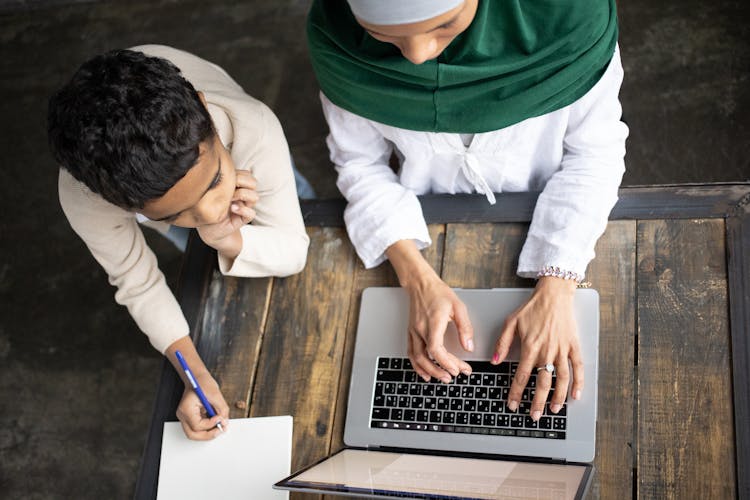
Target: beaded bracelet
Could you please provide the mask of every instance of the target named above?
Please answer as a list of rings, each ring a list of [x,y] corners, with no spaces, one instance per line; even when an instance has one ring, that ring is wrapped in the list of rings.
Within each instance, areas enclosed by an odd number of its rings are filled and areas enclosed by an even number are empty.
[[[547,265],[543,267],[537,274],[537,278],[546,277],[555,277],[564,279],[569,280],[574,280],[577,284],[582,285],[584,277],[577,273],[571,271],[563,270],[556,266]]]

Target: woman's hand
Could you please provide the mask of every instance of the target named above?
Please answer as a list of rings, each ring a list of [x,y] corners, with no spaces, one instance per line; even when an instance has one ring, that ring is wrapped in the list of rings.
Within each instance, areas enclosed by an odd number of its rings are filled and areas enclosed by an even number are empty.
[[[259,199],[256,189],[256,180],[248,170],[236,170],[236,187],[230,203],[228,217],[217,223],[199,226],[197,230],[200,237],[205,243],[218,251],[228,258],[233,259],[238,255],[242,247],[242,240],[238,229],[254,220],[256,214],[253,208]]]
[[[572,394],[574,399],[579,399],[584,386],[584,373],[573,310],[574,293],[577,285],[575,281],[552,277],[541,277],[538,282],[534,292],[528,301],[510,315],[506,320],[497,343],[492,363],[496,365],[505,359],[515,336],[519,336],[521,343],[521,357],[508,396],[508,408],[513,412],[518,408],[522,394],[533,371],[550,363],[554,365],[557,379],[550,405],[550,412],[558,413],[565,401],[571,376],[568,360],[572,366]],[[530,412],[532,419],[536,421],[541,417],[552,383],[552,374],[544,369],[537,372],[536,389]]]
[[[211,440],[223,432],[217,426],[220,422],[225,432],[228,426],[229,408],[221,392],[217,383],[207,371],[200,375],[194,374],[206,397],[216,412],[216,416],[209,418],[206,411],[196,393],[190,385],[186,385],[183,395],[176,412],[178,418],[187,437],[192,440]]]
[[[426,380],[433,377],[447,383],[460,373],[471,374],[471,366],[446,350],[443,340],[448,322],[453,321],[458,332],[460,343],[466,351],[474,351],[473,330],[466,307],[451,288],[446,285],[424,259],[411,240],[402,240],[388,247],[387,254],[390,260],[410,298],[410,310],[408,330],[408,354],[414,369],[419,376]]]

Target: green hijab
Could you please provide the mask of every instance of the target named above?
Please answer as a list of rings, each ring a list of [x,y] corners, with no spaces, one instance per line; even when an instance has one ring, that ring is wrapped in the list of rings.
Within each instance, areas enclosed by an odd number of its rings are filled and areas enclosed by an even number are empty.
[[[499,129],[563,108],[583,96],[599,80],[613,54],[618,34],[615,0],[480,0],[475,17],[468,29],[455,38],[437,59],[416,65],[404,58],[397,47],[374,39],[358,24],[345,0],[314,0],[307,20],[307,31],[311,61],[322,91],[333,103],[353,113],[378,122],[410,130],[459,133],[480,133]]]

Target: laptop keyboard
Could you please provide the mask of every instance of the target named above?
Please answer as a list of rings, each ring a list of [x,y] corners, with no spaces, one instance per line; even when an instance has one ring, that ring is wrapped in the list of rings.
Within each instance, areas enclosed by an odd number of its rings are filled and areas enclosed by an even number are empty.
[[[532,374],[516,412],[506,409],[507,397],[518,362],[506,362],[496,365],[482,361],[466,361],[472,368],[472,373],[469,377],[460,373],[449,385],[433,378],[428,383],[416,374],[408,358],[395,358],[379,357],[378,362],[370,425],[374,428],[479,434],[554,439],[565,439],[567,404],[556,414],[549,413],[547,408],[538,422],[531,420],[530,409],[535,392],[536,373]],[[548,399],[548,403],[554,392],[555,375]]]

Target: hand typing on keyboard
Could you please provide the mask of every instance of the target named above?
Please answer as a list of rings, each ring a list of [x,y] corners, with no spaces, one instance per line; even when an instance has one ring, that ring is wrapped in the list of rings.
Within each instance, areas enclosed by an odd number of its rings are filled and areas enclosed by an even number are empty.
[[[400,283],[408,292],[410,299],[410,309],[408,333],[408,353],[414,369],[418,375],[427,381],[432,377],[446,383],[461,373],[467,375],[471,374],[471,366],[444,348],[444,335],[449,321],[453,321],[458,332],[460,343],[466,351],[474,351],[473,330],[466,307],[451,288],[445,284],[426,261],[411,240],[401,240],[387,248],[387,255],[398,275]]]
[[[497,344],[493,364],[501,363],[507,355],[516,334],[521,339],[521,356],[508,397],[508,406],[513,412],[519,407],[523,392],[531,376],[537,374],[536,391],[530,410],[532,419],[536,421],[544,414],[545,404],[552,385],[552,374],[543,369],[537,373],[537,368],[552,363],[555,368],[556,381],[549,409],[554,414],[558,413],[565,402],[570,380],[569,359],[572,366],[572,396],[579,400],[584,382],[584,373],[573,310],[573,300],[576,287],[575,281],[552,277],[544,277],[539,279],[535,290],[529,300],[507,318]]]

